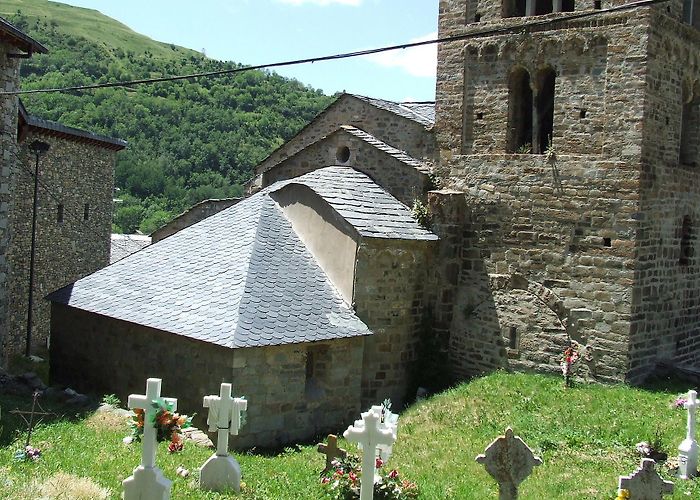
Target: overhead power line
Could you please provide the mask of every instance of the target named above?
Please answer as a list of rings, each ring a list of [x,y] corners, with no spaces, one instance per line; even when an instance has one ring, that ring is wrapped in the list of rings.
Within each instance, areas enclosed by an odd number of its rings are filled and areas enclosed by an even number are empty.
[[[564,21],[577,20],[612,13],[636,9],[666,3],[671,0],[642,0],[635,2],[607,8],[570,14],[554,18],[540,19],[510,26],[475,31],[464,34],[428,40],[337,54],[236,68],[231,69],[163,77],[64,87],[0,92],[0,96],[61,92],[68,92],[83,91],[103,88],[128,87],[137,85],[193,79],[205,77],[213,77],[238,73],[255,70],[268,69],[312,63],[353,58],[397,50],[464,40],[486,36],[513,33],[521,33],[532,27],[546,26]]]

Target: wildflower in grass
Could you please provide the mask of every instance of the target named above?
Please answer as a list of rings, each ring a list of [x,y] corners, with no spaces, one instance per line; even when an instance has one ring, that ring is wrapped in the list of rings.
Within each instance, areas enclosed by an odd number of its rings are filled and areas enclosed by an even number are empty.
[[[579,354],[574,346],[569,346],[564,352],[563,360],[560,364],[565,381],[565,386],[570,388],[571,384],[571,376],[573,372],[573,368],[579,359]]]
[[[677,409],[684,409],[687,402],[687,398],[683,395],[680,395],[675,399],[671,405],[672,408]]]

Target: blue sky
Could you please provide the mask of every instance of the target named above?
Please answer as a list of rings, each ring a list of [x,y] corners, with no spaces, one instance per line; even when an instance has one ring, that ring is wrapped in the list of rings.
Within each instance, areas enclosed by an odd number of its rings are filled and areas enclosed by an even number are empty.
[[[198,0],[62,0],[63,3],[96,9],[151,38],[205,52],[209,57],[252,65],[345,52],[434,38],[437,30],[438,0]],[[276,71],[329,93],[345,91],[395,100],[433,100],[435,89],[435,45],[386,53],[360,58],[310,64],[281,69]]]

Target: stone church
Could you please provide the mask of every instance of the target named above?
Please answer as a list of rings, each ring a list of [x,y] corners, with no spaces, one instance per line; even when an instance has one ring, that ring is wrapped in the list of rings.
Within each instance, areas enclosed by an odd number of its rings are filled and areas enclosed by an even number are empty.
[[[109,263],[110,238],[115,154],[126,146],[125,142],[36,117],[27,112],[18,96],[0,96],[0,251],[0,366],[6,366],[13,355],[25,354],[27,347],[29,278],[36,157],[29,146],[36,141],[48,146],[48,150],[40,156],[36,219],[36,243],[30,352],[42,354],[46,351],[49,329],[50,303],[43,298],[50,292],[95,271]],[[48,52],[47,48],[0,17],[0,90],[19,91],[19,67],[21,59]]]
[[[145,376],[163,376],[167,393],[185,393],[183,409],[198,411],[199,398],[227,380],[250,399],[251,419],[236,445],[273,444],[302,438],[348,422],[358,410],[389,396],[405,402],[429,370],[447,382],[502,368],[558,372],[564,349],[574,344],[582,355],[578,374],[592,380],[640,383],[662,362],[696,367],[700,361],[700,268],[697,227],[700,222],[700,147],[700,5],[693,1],[673,0],[653,6],[617,0],[588,1],[440,0],[439,37],[453,39],[439,46],[436,105],[402,104],[345,93],[298,134],[259,165],[244,200],[52,295],[52,370],[55,377],[123,395],[141,389]],[[408,207],[429,207],[429,230],[420,228]],[[109,344],[110,356],[98,355]]]

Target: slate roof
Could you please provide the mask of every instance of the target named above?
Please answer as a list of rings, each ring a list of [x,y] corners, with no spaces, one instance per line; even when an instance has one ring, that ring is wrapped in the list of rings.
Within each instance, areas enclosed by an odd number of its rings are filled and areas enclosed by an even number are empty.
[[[435,112],[434,103],[400,103],[392,101],[364,96],[355,94],[351,94],[356,98],[364,101],[376,107],[417,122],[427,127],[433,126],[435,121]]]
[[[430,173],[430,167],[423,162],[412,157],[405,152],[394,147],[384,142],[372,135],[358,128],[344,124],[341,128],[355,137],[378,149],[400,161],[408,166],[412,167],[426,174]]]
[[[110,264],[114,263],[142,249],[151,244],[151,237],[149,236],[136,234],[111,234]]]
[[[304,184],[312,189],[327,202],[364,237],[409,240],[433,241],[439,239],[436,235],[420,226],[413,217],[408,208],[364,174],[350,167],[334,166],[317,170],[296,178],[278,182],[267,188],[274,191],[290,183]]]
[[[30,54],[35,52],[40,53],[46,53],[48,52],[47,48],[23,32],[18,28],[4,18],[0,17],[0,39],[6,40],[13,45]]]
[[[121,139],[105,136],[88,131],[68,126],[58,122],[43,119],[35,116],[28,113],[21,100],[19,106],[19,112],[20,122],[25,124],[27,127],[40,130],[41,132],[82,142],[87,142],[92,144],[96,144],[104,148],[117,151],[126,148],[127,142]]]

